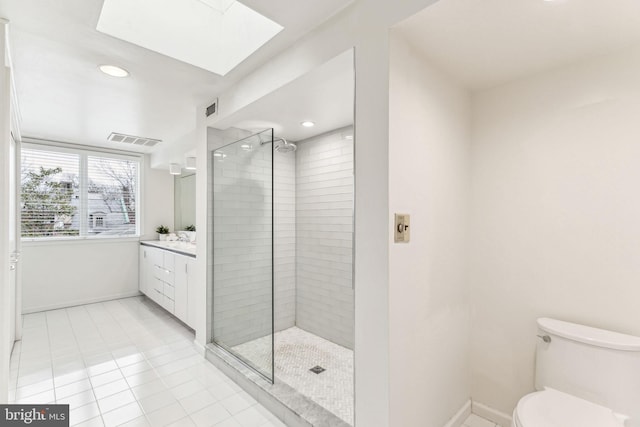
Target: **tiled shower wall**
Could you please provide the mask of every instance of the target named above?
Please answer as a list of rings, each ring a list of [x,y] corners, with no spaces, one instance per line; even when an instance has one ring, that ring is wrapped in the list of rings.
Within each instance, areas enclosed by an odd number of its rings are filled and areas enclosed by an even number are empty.
[[[296,156],[295,152],[284,153],[274,152],[274,278],[275,330],[280,331],[295,326],[296,320],[296,254],[295,183]]]
[[[347,135],[353,135],[351,127],[300,142],[296,154],[296,324],[300,328],[353,350],[354,330],[354,294],[352,278],[353,206],[353,141],[343,138]]]
[[[352,127],[300,142],[295,153],[274,153],[274,221],[275,331],[296,326],[348,348],[353,348],[354,296],[352,281],[353,203],[353,141],[343,137],[352,133]],[[270,229],[271,155],[269,145],[246,152],[238,145],[224,149],[225,158],[212,158],[214,195],[214,266],[215,272],[213,333],[217,341],[231,347],[269,334],[271,311]]]
[[[261,146],[256,142],[252,151],[246,151],[236,144],[218,151],[222,156],[212,158],[213,170],[214,255],[213,320],[213,334],[216,341],[227,346],[233,346],[271,333],[271,285],[272,279],[271,260],[271,167],[271,145]]]

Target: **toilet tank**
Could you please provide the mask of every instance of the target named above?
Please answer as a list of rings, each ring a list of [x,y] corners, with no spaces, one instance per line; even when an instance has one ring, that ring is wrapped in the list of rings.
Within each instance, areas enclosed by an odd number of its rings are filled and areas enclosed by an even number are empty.
[[[548,342],[538,339],[536,355],[536,388],[540,390],[546,387],[550,387],[610,408],[616,412],[636,419],[640,418],[640,337],[632,336],[576,324],[548,318],[541,318],[537,320],[540,337],[547,335],[552,339]]]

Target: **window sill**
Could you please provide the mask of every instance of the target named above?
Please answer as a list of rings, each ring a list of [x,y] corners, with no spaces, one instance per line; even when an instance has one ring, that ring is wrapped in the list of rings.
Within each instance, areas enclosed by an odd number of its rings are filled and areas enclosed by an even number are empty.
[[[21,241],[21,245],[26,247],[33,246],[67,245],[88,244],[105,244],[109,243],[112,244],[134,242],[140,242],[140,236],[133,236],[121,237],[111,236],[109,237],[63,237],[41,238],[23,238]]]

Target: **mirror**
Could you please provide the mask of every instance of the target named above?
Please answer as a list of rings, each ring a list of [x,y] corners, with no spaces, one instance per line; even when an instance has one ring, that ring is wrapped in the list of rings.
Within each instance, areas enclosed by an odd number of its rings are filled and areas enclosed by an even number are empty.
[[[185,230],[188,226],[195,225],[196,221],[195,209],[196,205],[195,193],[196,189],[196,176],[194,172],[193,174],[175,176],[174,181],[174,230]]]

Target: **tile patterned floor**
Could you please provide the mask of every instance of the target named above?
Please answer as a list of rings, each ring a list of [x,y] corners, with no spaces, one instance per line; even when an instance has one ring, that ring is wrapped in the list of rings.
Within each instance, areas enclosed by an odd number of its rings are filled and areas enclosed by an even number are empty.
[[[353,426],[354,409],[353,404],[353,351],[295,327],[275,333],[275,375],[276,381],[282,381]],[[264,366],[267,370],[271,361],[270,356],[270,344],[264,340],[271,340],[269,336],[236,346],[232,349],[259,366]],[[320,366],[326,370],[318,374],[308,371],[315,366]]]
[[[463,423],[463,427],[502,427],[494,423],[475,414],[471,414]],[[505,426],[508,427],[510,426]]]
[[[11,358],[11,399],[17,403],[65,403],[70,405],[70,425],[75,426],[122,426],[283,427],[281,422],[216,368],[197,354],[193,346],[193,333],[157,306],[140,297],[135,297],[107,302],[25,315],[23,340],[17,343]]]

